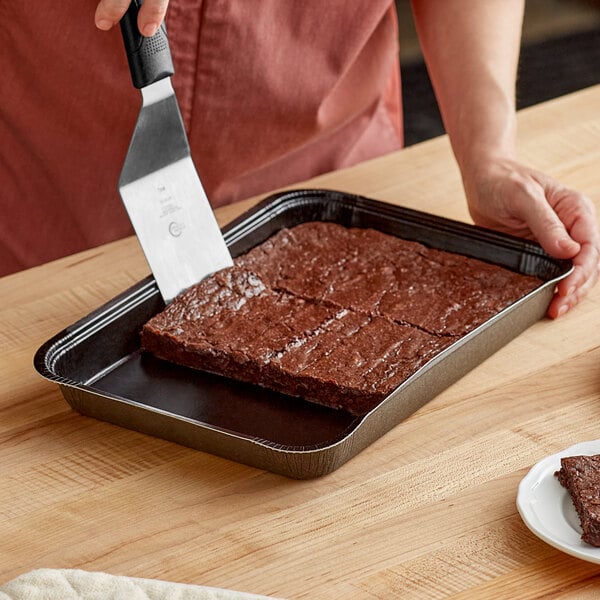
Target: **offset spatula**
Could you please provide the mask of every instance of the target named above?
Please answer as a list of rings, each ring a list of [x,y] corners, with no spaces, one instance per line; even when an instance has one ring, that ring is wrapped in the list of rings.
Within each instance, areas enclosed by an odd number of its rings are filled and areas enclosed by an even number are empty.
[[[167,304],[180,292],[213,272],[232,265],[232,260],[193,163],[187,138],[178,104],[170,81],[174,71],[164,23],[154,36],[145,39],[138,31],[137,16],[142,1],[134,0],[121,21],[121,27],[133,83],[142,92],[142,105],[119,180],[119,191],[136,233],[164,300]]]

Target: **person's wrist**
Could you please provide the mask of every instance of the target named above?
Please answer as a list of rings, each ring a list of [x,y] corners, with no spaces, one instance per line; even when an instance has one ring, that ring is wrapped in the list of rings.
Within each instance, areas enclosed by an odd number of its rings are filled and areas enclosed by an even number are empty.
[[[497,143],[483,140],[464,144],[464,146],[459,148],[454,149],[455,154],[458,165],[462,173],[475,172],[487,169],[492,165],[506,164],[516,161],[516,149],[514,143]]]
[[[486,188],[490,183],[503,175],[508,176],[516,159],[515,154],[511,149],[491,148],[486,146],[480,148],[472,147],[470,152],[457,159],[467,200],[470,203],[478,200],[482,189]]]
[[[516,118],[514,114],[496,118],[490,118],[469,120],[464,117],[450,125],[449,132],[454,154],[462,174],[479,171],[485,169],[490,165],[499,164],[516,160]]]

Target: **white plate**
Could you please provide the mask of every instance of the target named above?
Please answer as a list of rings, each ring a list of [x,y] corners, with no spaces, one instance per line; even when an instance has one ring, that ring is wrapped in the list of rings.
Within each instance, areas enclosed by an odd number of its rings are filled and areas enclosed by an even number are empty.
[[[579,519],[568,493],[554,474],[560,467],[560,459],[567,456],[600,454],[600,439],[572,446],[556,454],[547,457],[536,464],[523,479],[519,485],[517,497],[517,508],[524,522],[532,532],[549,544],[573,556],[595,563],[600,563],[600,549],[582,541]]]

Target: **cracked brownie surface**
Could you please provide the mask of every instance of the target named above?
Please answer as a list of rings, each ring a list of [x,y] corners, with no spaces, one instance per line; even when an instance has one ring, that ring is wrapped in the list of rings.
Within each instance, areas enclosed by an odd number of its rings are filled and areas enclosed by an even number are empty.
[[[439,352],[498,312],[540,285],[541,280],[460,255],[436,250],[371,229],[347,228],[334,223],[308,222],[280,232],[234,261],[234,266],[217,273],[182,293],[162,312],[150,320],[142,329],[142,348],[165,360],[261,385],[294,396],[358,414],[366,413]]]
[[[579,518],[582,531],[582,540],[592,545],[600,547],[600,455],[585,456],[585,455],[561,458],[561,468],[555,474],[563,487],[568,491]]]

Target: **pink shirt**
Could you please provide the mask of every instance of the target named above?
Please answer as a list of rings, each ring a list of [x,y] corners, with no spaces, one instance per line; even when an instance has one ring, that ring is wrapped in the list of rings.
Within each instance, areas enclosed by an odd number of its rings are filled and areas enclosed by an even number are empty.
[[[173,79],[197,168],[210,201],[215,207],[378,156],[402,147],[397,25],[393,1],[313,0],[171,0],[166,23],[176,72]],[[132,234],[132,229],[118,193],[117,181],[141,102],[140,93],[132,87],[119,28],[107,33],[96,30],[93,23],[95,1],[68,0],[42,3],[1,2],[0,19],[11,26],[0,28],[0,71],[3,81],[0,108],[0,276]]]

